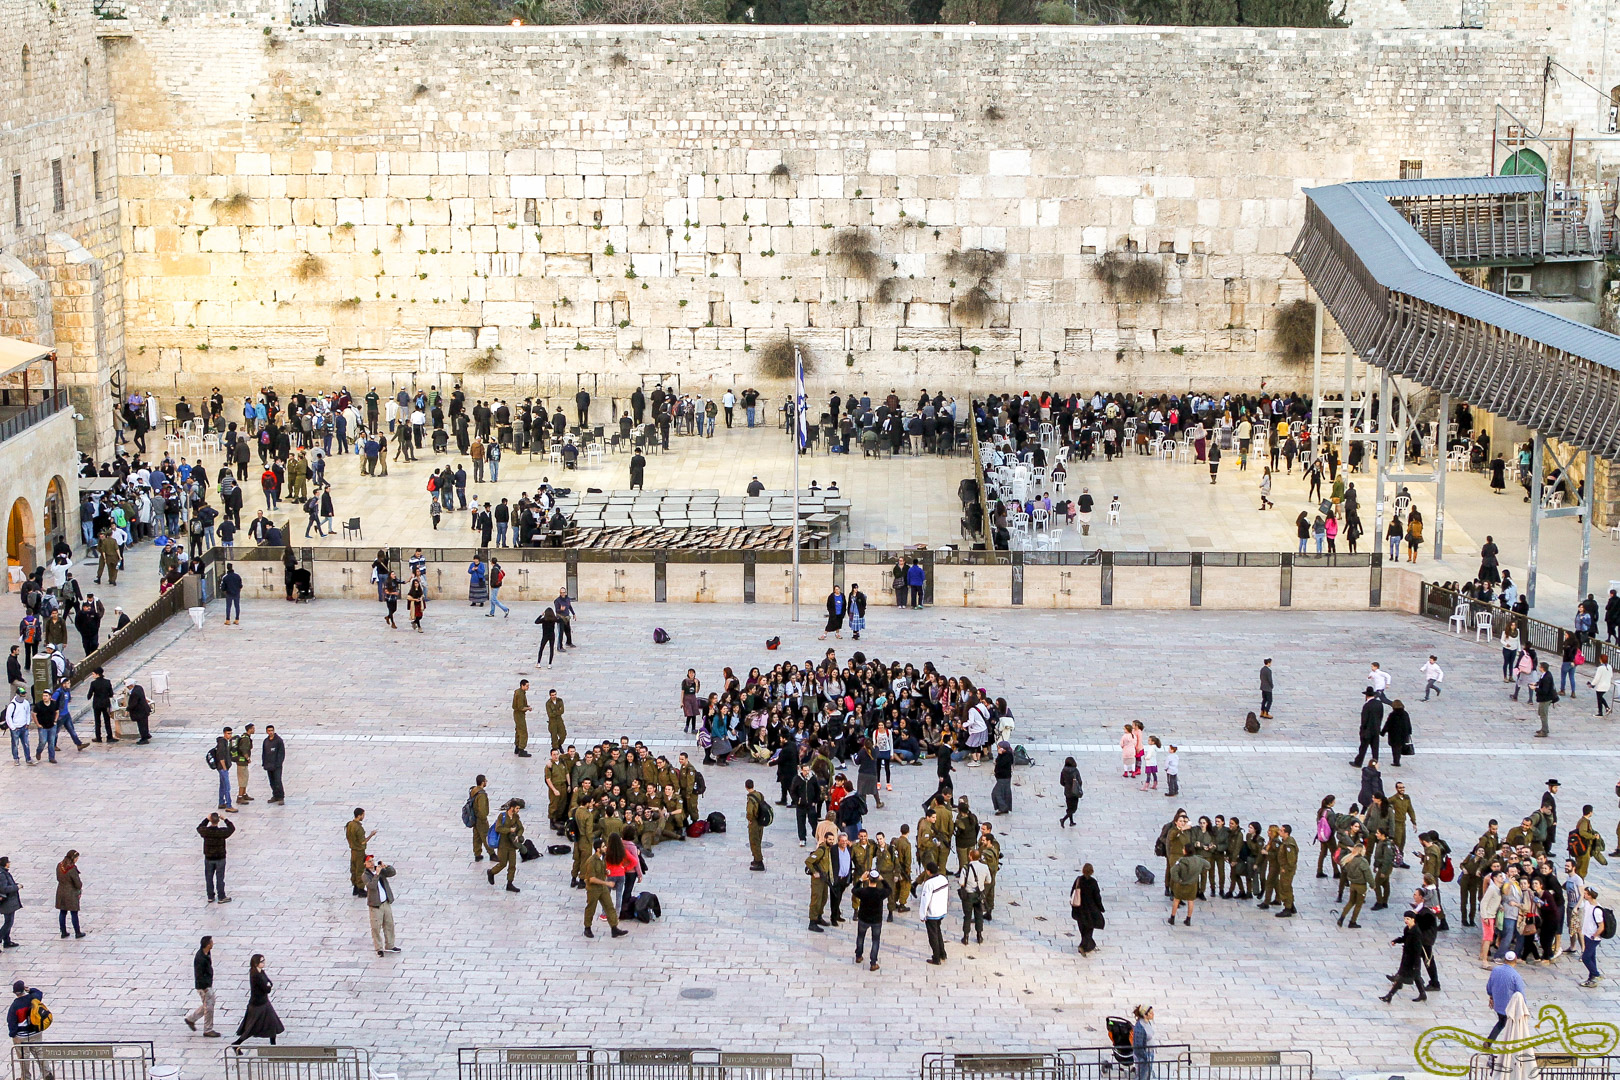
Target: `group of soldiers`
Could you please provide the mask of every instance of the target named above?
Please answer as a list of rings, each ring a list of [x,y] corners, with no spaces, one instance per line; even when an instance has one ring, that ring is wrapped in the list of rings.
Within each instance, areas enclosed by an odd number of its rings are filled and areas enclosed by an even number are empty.
[[[1290,824],[1271,824],[1262,835],[1260,822],[1252,820],[1245,829],[1238,816],[1201,816],[1195,825],[1184,809],[1179,809],[1162,830],[1154,851],[1165,860],[1165,895],[1172,897],[1171,924],[1183,902],[1188,910],[1183,925],[1190,925],[1193,902],[1210,896],[1231,899],[1260,899],[1259,908],[1280,907],[1276,917],[1292,917],[1295,913],[1293,883],[1298,864],[1299,846]]]
[[[654,756],[639,740],[633,745],[623,736],[618,745],[606,740],[580,754],[575,746],[552,750],[544,773],[548,796],[548,821],[553,830],[567,837],[573,848],[571,887],[584,888],[581,869],[596,839],[631,831],[635,841],[644,851],[669,840],[687,841],[687,827],[698,819],[700,797],[705,791],[704,779],[683,751],[673,765],[665,755]]]
[[[995,884],[1002,861],[1002,848],[990,822],[980,822],[971,810],[968,797],[960,797],[953,806],[947,791],[932,795],[916,825],[915,848],[910,824],[901,824],[899,835],[891,840],[881,831],[872,836],[856,822],[840,830],[830,815],[816,827],[817,844],[803,864],[810,879],[809,929],[815,933],[843,922],[842,901],[847,890],[875,869],[890,891],[887,906],[887,921],[893,921],[894,912],[909,912],[908,900],[919,881],[947,871],[953,847],[956,853],[958,882],[971,862],[981,864],[972,879],[983,884],[976,894],[959,886],[964,918],[963,941],[967,940],[969,923],[973,923],[982,942],[982,922],[992,920],[995,901]],[[833,911],[830,923],[825,917],[829,897]]]

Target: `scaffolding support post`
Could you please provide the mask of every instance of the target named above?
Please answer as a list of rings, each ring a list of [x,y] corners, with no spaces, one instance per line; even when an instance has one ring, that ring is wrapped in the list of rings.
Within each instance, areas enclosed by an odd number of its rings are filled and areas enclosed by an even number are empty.
[[[1437,562],[1443,560],[1446,483],[1446,473],[1449,450],[1447,442],[1448,422],[1451,404],[1450,394],[1443,392],[1440,399],[1440,412],[1436,430],[1435,459],[1436,509],[1435,515],[1434,558]]]
[[[1533,432],[1530,489],[1532,509],[1531,513],[1525,597],[1531,610],[1535,609],[1536,599],[1537,571],[1543,496],[1543,467],[1544,439],[1540,432]]]

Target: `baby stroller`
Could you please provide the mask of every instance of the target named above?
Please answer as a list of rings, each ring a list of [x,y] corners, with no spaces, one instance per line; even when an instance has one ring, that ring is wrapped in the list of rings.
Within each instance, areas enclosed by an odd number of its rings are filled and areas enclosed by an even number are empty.
[[[1112,1047],[1112,1060],[1105,1062],[1103,1068],[1105,1073],[1117,1067],[1122,1070],[1130,1070],[1134,1064],[1133,1045],[1134,1024],[1130,1019],[1114,1016],[1106,1017],[1106,1027]]]

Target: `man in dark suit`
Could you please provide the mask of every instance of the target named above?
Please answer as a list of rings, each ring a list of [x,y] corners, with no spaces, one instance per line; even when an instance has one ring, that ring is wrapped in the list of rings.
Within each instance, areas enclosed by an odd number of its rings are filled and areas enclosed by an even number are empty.
[[[94,731],[93,742],[103,742],[102,731],[105,724],[107,742],[117,742],[112,721],[112,705],[115,692],[113,685],[105,676],[102,668],[98,667],[94,669],[95,678],[91,682],[87,692],[92,705],[94,718]]]
[[[1361,710],[1359,732],[1359,744],[1355,758],[1349,763],[1360,769],[1366,754],[1370,750],[1372,761],[1379,761],[1379,739],[1383,718],[1383,705],[1378,699],[1373,688],[1369,686],[1364,691],[1364,703]]]

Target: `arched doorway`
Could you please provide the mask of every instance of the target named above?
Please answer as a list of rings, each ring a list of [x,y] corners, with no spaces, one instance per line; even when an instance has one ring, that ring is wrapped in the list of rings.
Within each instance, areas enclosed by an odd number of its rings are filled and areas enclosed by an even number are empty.
[[[65,537],[66,527],[66,485],[60,476],[55,476],[49,483],[44,504],[42,528],[47,545],[54,547],[57,540]]]
[[[1500,175],[1539,175],[1545,177],[1548,173],[1546,164],[1542,157],[1534,151],[1527,148],[1516,151],[1507,158],[1500,171]]]
[[[8,519],[6,550],[8,564],[21,566],[25,573],[31,573],[36,563],[36,537],[32,509],[26,498],[18,498],[12,505]]]

